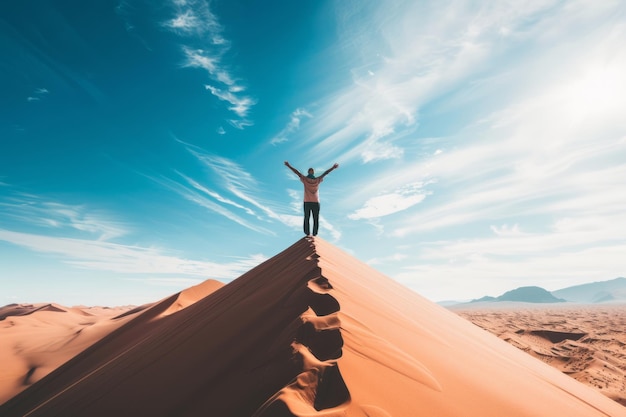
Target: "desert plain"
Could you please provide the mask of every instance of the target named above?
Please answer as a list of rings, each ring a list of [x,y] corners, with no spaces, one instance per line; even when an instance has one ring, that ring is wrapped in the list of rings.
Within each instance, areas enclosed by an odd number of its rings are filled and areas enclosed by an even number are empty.
[[[462,317],[534,357],[566,374],[582,383],[595,389],[626,407],[626,304],[546,304],[513,303],[506,305],[496,303],[488,306],[462,307],[454,310]]]

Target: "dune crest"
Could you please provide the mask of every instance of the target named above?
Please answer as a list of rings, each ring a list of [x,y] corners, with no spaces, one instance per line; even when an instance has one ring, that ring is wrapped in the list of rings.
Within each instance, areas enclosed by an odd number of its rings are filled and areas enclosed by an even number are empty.
[[[172,300],[170,307],[161,313],[162,317],[172,314],[184,309],[212,293],[224,285],[222,282],[214,280],[207,280],[196,285],[179,292],[174,300]]]
[[[187,416],[318,416],[399,417],[419,415],[443,417],[551,417],[562,414],[571,417],[624,417],[624,409],[618,404],[411,291],[319,238],[302,240],[205,297],[174,314],[163,315],[178,301],[179,293],[151,307],[0,407],[1,416],[109,416],[114,415]]]
[[[37,312],[43,311],[58,312],[66,312],[69,310],[65,308],[56,304],[48,303],[41,303],[39,304],[11,304],[0,308],[0,321],[4,320],[8,317],[15,316],[25,316],[33,314]],[[87,313],[81,312],[80,314],[88,315]],[[80,311],[79,309],[73,309],[76,311]]]
[[[343,339],[341,335],[341,323],[337,314],[340,309],[338,302],[328,292],[332,287],[328,280],[320,276],[309,281],[307,287],[311,293],[307,298],[309,301],[307,309],[300,315],[301,325],[296,329],[295,339],[291,344],[295,361],[302,364],[302,371],[296,376],[295,380],[282,389],[254,413],[253,417],[269,417],[314,415],[323,409],[326,416],[341,416],[350,398],[349,393],[336,361],[342,356]]]

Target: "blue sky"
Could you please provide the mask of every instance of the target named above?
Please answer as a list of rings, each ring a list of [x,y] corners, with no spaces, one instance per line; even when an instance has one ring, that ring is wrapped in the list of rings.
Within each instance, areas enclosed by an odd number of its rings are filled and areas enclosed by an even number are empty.
[[[340,168],[327,176],[321,188],[321,237],[433,301],[496,295],[524,284],[553,289],[626,275],[626,4],[622,1],[333,1],[143,0],[43,1],[0,4],[0,304],[19,302],[116,305],[149,303],[209,278],[228,282],[302,238],[301,182],[282,164],[286,159],[302,171],[314,166],[318,174],[338,161]]]

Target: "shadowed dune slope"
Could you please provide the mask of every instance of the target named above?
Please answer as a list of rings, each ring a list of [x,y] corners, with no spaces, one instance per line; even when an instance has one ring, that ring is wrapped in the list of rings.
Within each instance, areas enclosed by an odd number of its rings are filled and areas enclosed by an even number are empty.
[[[59,366],[124,323],[124,319],[120,320],[112,317],[129,309],[121,307],[113,309],[65,307],[53,304],[23,304],[19,305],[11,305],[0,308],[0,405],[45,376]]]
[[[375,417],[398,416],[511,416],[625,416],[623,407],[522,352],[445,309],[417,295],[321,239],[304,239],[227,285],[182,310],[172,312],[172,301],[159,303],[102,340],[2,406],[1,416],[201,416],[366,416]]]
[[[208,280],[158,302],[134,308],[126,307],[111,308],[105,307],[65,307],[54,304],[38,304],[8,305],[0,309],[0,404],[10,399],[95,343],[137,317],[132,327],[131,338],[155,327],[155,320],[186,308],[225,284],[214,280]],[[110,342],[107,349],[116,352],[110,347],[116,343],[125,343],[127,338],[116,336],[116,342]]]

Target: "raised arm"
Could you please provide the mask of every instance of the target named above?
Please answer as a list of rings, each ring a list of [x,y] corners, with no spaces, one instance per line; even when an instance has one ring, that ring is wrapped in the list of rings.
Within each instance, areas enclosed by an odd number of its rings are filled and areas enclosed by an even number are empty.
[[[290,165],[288,161],[285,161],[284,164],[299,177],[301,178],[303,175],[296,169]]]
[[[328,174],[339,167],[339,164],[335,163],[332,167],[325,171],[320,177],[321,178],[325,177]]]

